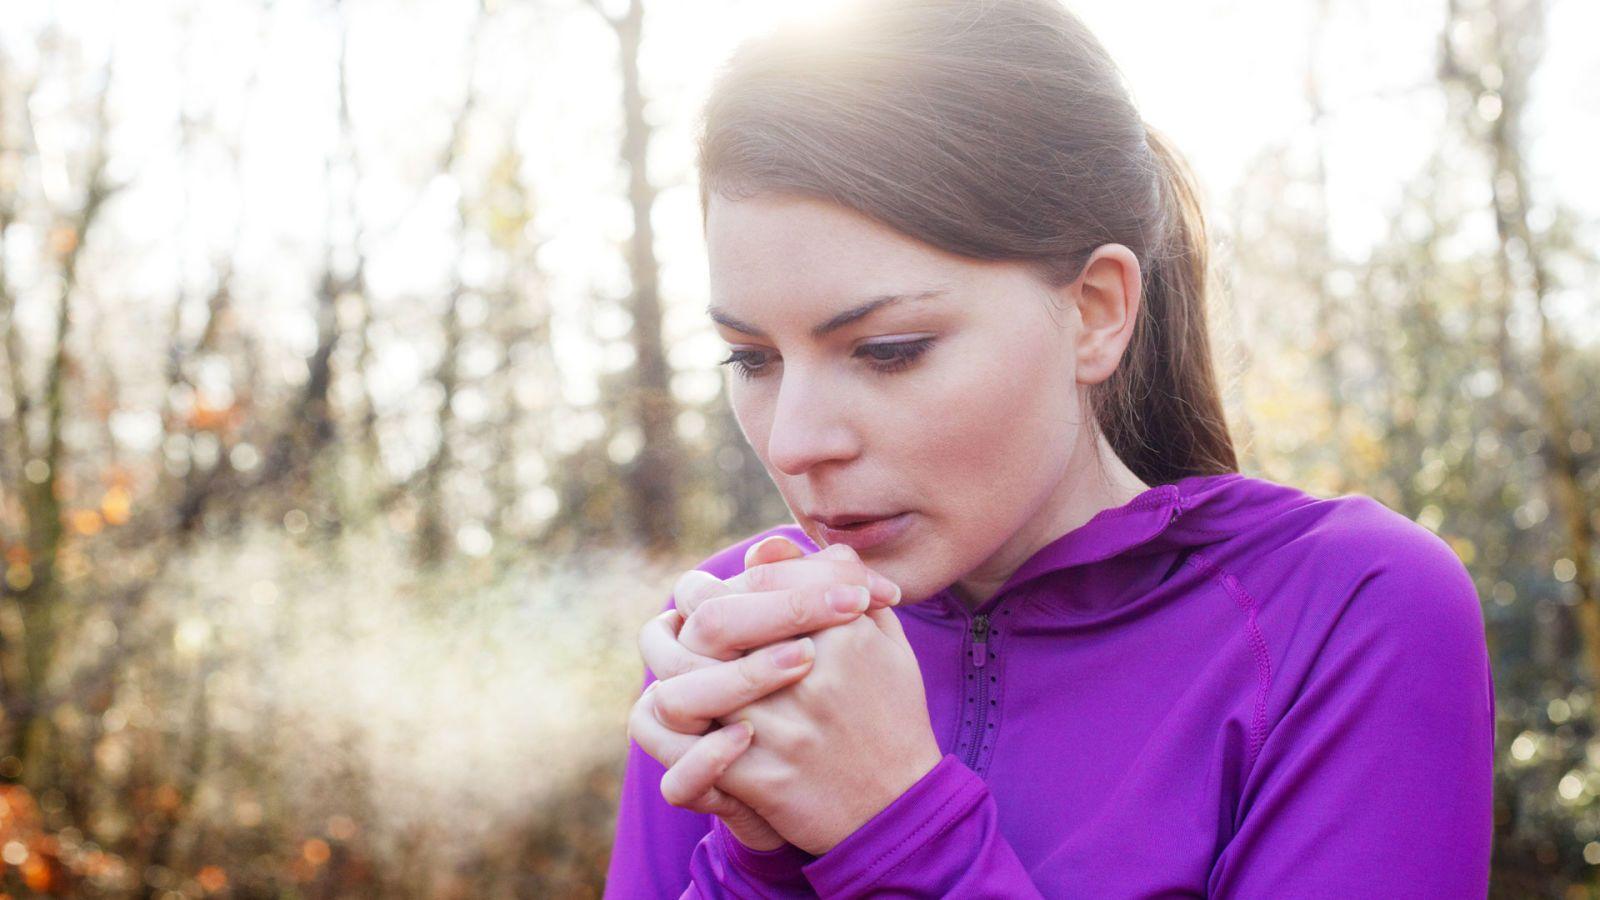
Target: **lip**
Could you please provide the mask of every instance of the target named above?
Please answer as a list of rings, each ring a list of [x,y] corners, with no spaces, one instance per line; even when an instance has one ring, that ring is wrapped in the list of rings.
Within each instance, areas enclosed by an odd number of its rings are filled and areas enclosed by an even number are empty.
[[[846,544],[859,552],[887,542],[901,535],[911,525],[910,512],[903,512],[895,515],[845,527],[833,527],[817,519],[817,524],[828,544]]]

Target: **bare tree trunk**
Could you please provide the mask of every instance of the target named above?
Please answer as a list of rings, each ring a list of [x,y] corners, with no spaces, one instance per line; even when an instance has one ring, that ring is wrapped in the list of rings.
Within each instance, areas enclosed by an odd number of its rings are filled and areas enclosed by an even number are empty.
[[[7,495],[15,491],[20,501],[32,448],[27,425],[34,397],[27,382],[23,348],[16,315],[16,301],[5,265],[4,238],[15,217],[16,184],[0,184],[0,316],[4,316],[1,346],[6,356],[6,371],[12,411],[4,437],[5,458],[0,461],[0,500],[8,506],[14,501]],[[17,534],[5,534],[6,543],[15,547],[0,564],[0,654],[0,707],[6,719],[12,719],[25,702],[27,675],[21,596],[9,588],[17,573],[26,572],[31,580],[31,559],[19,560],[17,552],[28,553],[28,523],[19,521]],[[13,722],[6,722],[7,743],[0,751],[14,754],[17,735]],[[26,111],[32,87],[23,90],[21,108]],[[0,112],[4,112],[5,84],[0,79]],[[20,179],[20,151],[18,163],[9,170]],[[1,525],[10,516],[0,517]]]
[[[670,391],[670,373],[662,340],[662,315],[658,291],[658,264],[654,253],[651,214],[657,191],[649,179],[647,164],[651,127],[644,117],[644,101],[638,68],[643,16],[642,0],[630,0],[622,16],[611,16],[590,0],[618,36],[623,93],[624,131],[622,158],[630,173],[629,192],[634,228],[630,245],[629,264],[633,290],[629,305],[632,321],[635,356],[631,411],[642,437],[642,449],[627,474],[635,527],[647,551],[670,554],[677,546],[679,521],[677,481],[685,466],[674,426],[677,408]]]
[[[419,487],[419,519],[416,534],[417,560],[423,565],[433,565],[445,558],[448,535],[448,515],[444,507],[442,481],[452,464],[450,439],[453,423],[452,407],[458,383],[458,358],[462,335],[459,314],[462,287],[458,284],[450,294],[444,320],[444,345],[434,378],[441,388],[441,400],[434,419],[439,439],[433,454],[425,465]]]
[[[421,471],[419,483],[419,517],[415,547],[417,559],[423,565],[433,565],[446,556],[448,521],[442,482],[451,467],[451,434],[454,420],[453,405],[458,384],[458,360],[462,340],[460,304],[465,289],[463,276],[458,267],[444,313],[444,345],[433,378],[441,387],[440,404],[435,417],[438,440],[433,453]],[[452,173],[462,152],[466,129],[476,104],[476,77],[477,53],[487,14],[480,2],[469,43],[467,81],[463,100],[452,125],[451,133],[438,166],[439,172]],[[457,211],[460,235],[468,231],[471,209],[465,186],[458,193]]]
[[[57,226],[57,247],[60,254],[61,281],[57,299],[56,332],[41,401],[47,422],[43,447],[32,447],[25,430],[20,439],[30,465],[38,460],[40,477],[25,478],[22,491],[27,524],[26,544],[31,564],[30,579],[20,587],[7,582],[4,589],[15,592],[23,627],[25,686],[7,690],[10,752],[23,760],[23,780],[36,784],[47,758],[48,723],[36,715],[45,690],[56,642],[60,607],[55,565],[63,538],[60,498],[66,455],[63,438],[66,421],[65,386],[72,363],[69,345],[81,250],[106,200],[117,190],[106,178],[107,150],[106,90],[102,88],[95,116],[95,131],[83,203],[72,218]],[[109,65],[101,77],[109,84]]]
[[[1455,0],[1451,0],[1444,41],[1446,74],[1474,88],[1480,96],[1492,96],[1500,104],[1484,139],[1491,164],[1489,178],[1499,239],[1500,269],[1505,274],[1506,310],[1517,287],[1527,290],[1538,326],[1536,378],[1548,490],[1559,511],[1566,540],[1561,554],[1573,562],[1576,603],[1573,610],[1582,640],[1584,661],[1591,683],[1600,686],[1600,591],[1593,562],[1597,546],[1596,531],[1589,515],[1600,499],[1589,495],[1569,442],[1572,432],[1568,390],[1560,373],[1565,350],[1552,328],[1546,306],[1551,284],[1543,249],[1529,221],[1530,203],[1522,127],[1528,86],[1543,38],[1545,0],[1497,0],[1493,7],[1493,62],[1501,82],[1491,88],[1480,75],[1486,66],[1471,70],[1452,46],[1448,31],[1463,16]],[[1508,337],[1502,336],[1502,367],[1509,352]]]
[[[355,320],[349,325],[350,337],[356,344],[348,377],[354,379],[359,387],[356,408],[351,412],[357,460],[363,476],[360,488],[363,494],[368,494],[369,479],[380,470],[381,464],[377,435],[377,411],[366,375],[371,358],[371,339],[376,314],[367,277],[368,259],[363,244],[365,229],[358,201],[362,170],[349,99],[348,58],[349,31],[348,10],[343,4],[339,8],[339,56],[337,62],[338,81],[339,157],[347,172],[348,193],[343,204],[351,225],[349,237],[353,269],[342,292],[355,298]],[[361,503],[341,503],[340,520],[354,513],[364,517],[371,513],[371,507],[356,509]],[[339,497],[346,497],[347,491],[339,491]]]

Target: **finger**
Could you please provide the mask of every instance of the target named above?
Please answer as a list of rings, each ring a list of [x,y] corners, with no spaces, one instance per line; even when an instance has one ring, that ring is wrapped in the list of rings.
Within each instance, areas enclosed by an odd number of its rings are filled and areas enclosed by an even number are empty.
[[[679,764],[702,741],[717,737],[725,732],[754,726],[748,720],[724,728],[705,736],[682,735],[665,729],[647,712],[642,714],[639,733],[635,736],[630,722],[630,736],[650,755],[668,769],[663,778],[663,797],[672,789],[674,796],[692,791],[692,778],[699,763],[692,763],[690,768],[673,775]],[[781,846],[783,839],[756,813],[746,804],[715,786],[706,789],[696,800],[678,805],[691,811],[720,816],[745,845],[758,849],[769,849]],[[686,786],[668,788],[667,778],[684,780]],[[747,739],[742,747],[731,758],[735,760],[750,746]],[[712,780],[720,777],[729,767],[721,764],[721,770]]]
[[[850,545],[841,543],[839,544],[830,544],[818,551],[819,555],[826,555],[835,558],[860,561],[859,553]]]
[[[670,766],[662,778],[659,788],[663,797],[670,805],[685,807],[698,802],[709,791],[714,790],[715,783],[727,769],[749,746],[754,728],[747,722],[739,722],[718,729],[694,740],[690,747]]]
[[[823,551],[799,558],[753,566],[725,581],[730,593],[740,594],[789,589],[809,584],[856,584],[869,588],[875,606],[893,605],[899,601],[901,589],[891,581],[868,568],[858,560],[850,560],[837,555],[840,551]]]
[[[889,606],[896,606],[902,601],[903,593],[896,583],[867,567],[855,549],[847,544],[831,544],[822,552],[826,553],[831,552],[840,560],[858,563],[868,570],[874,579],[882,579],[872,587],[875,593],[872,609],[876,610]],[[887,600],[880,604],[877,600],[880,594]]]
[[[700,735],[677,732],[664,726],[656,717],[653,711],[652,689],[657,687],[662,682],[653,682],[647,690],[635,703],[629,713],[627,733],[629,737],[647,754],[668,768],[686,753]]]
[[[673,589],[674,605],[688,615],[702,602],[707,598],[733,592],[724,581],[709,573],[698,569],[692,569],[683,573],[676,581]]]
[[[744,566],[747,569],[754,565],[780,561],[784,559],[797,558],[805,555],[803,549],[789,539],[780,535],[776,535],[764,539],[748,548],[745,555]]]
[[[869,610],[866,614],[880,629],[884,634],[902,643],[909,645],[901,622],[897,614],[891,608],[882,608],[873,610]]]
[[[698,802],[704,811],[720,817],[741,844],[758,851],[768,851],[780,848],[786,841],[776,830],[745,803],[717,788],[711,788]]]
[[[678,609],[667,610],[647,621],[640,631],[638,637],[638,647],[646,669],[658,679],[669,679],[697,669],[716,664],[720,660],[693,652],[682,644],[679,637],[685,619]]]
[[[711,658],[726,660],[737,658],[743,651],[851,621],[867,609],[870,601],[867,590],[859,585],[823,584],[808,585],[792,589],[715,597],[704,602],[684,623],[676,638],[685,651]]]
[[[800,679],[810,667],[814,657],[814,643],[809,637],[790,641],[736,659],[693,671],[659,683],[647,701],[656,720],[671,730],[686,734],[698,734],[708,730],[712,720],[726,716],[755,701]]]

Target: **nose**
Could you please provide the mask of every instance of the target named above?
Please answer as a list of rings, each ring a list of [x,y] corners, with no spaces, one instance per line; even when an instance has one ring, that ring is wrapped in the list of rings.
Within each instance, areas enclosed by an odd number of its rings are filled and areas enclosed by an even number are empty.
[[[849,401],[836,387],[832,388],[822,379],[809,377],[793,365],[784,375],[778,394],[768,438],[768,459],[772,466],[787,475],[797,476],[822,462],[852,459],[859,451],[859,438],[849,421]]]

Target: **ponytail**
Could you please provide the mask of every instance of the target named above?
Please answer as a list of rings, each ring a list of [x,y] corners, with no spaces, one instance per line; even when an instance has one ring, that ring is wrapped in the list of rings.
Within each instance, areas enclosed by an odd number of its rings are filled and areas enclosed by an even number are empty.
[[[1239,469],[1218,390],[1206,317],[1206,303],[1210,279],[1208,239],[1198,191],[1190,168],[1165,136],[1147,127],[1147,140],[1154,161],[1160,211],[1144,261],[1143,299],[1132,339],[1112,377],[1090,389],[1089,400],[1094,419],[1121,460],[1144,482],[1157,486],[1189,476],[1235,472]]]

